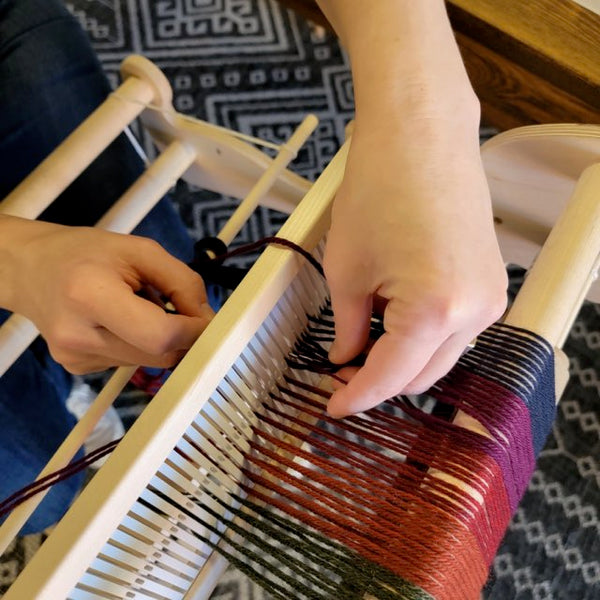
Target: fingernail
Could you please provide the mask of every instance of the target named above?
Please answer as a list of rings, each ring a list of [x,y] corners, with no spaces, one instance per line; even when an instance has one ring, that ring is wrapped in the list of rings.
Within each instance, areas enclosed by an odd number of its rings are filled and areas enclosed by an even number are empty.
[[[340,344],[335,339],[330,348],[328,355],[330,362],[337,363],[339,362],[340,348]]]
[[[332,400],[336,394],[334,393],[327,405],[325,413],[329,417],[337,420],[345,417],[349,414],[344,411],[335,410],[335,405],[331,411]]]

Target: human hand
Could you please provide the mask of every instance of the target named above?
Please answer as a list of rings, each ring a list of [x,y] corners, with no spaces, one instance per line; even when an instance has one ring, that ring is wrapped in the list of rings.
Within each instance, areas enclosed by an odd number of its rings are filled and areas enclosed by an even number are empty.
[[[344,179],[335,200],[324,262],[335,318],[336,338],[329,357],[334,363],[345,363],[365,349],[373,303],[378,300],[383,307],[384,335],[373,345],[362,368],[345,368],[339,373],[349,383],[339,388],[329,401],[328,412],[337,417],[366,410],[397,394],[422,393],[452,367],[470,341],[503,314],[506,304],[507,276],[494,233],[490,197],[479,154],[476,118],[468,123],[432,117],[410,123],[356,122]]]
[[[68,370],[76,374],[97,371],[119,365],[172,366],[182,357],[211,320],[213,313],[206,301],[206,295],[202,279],[184,264],[167,253],[158,243],[146,238],[116,234],[91,228],[68,227],[2,216],[3,241],[0,250],[0,269],[5,290],[0,297],[5,307],[32,320],[48,343],[51,355]],[[143,291],[168,297],[179,314],[169,314],[156,304],[136,294]]]

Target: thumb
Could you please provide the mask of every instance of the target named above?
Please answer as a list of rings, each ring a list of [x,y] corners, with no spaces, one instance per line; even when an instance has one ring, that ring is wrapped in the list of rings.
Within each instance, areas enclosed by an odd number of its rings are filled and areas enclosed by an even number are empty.
[[[195,317],[207,317],[212,316],[212,311],[208,307],[205,287],[202,278],[184,263],[171,255],[158,244],[147,244],[145,251],[136,253],[134,260],[135,266],[144,282],[148,283],[168,297],[180,314]]]
[[[372,309],[372,296],[368,295],[350,294],[345,290],[332,288],[330,292],[335,325],[335,339],[329,351],[329,358],[332,363],[342,364],[356,357],[365,347],[368,342]]]

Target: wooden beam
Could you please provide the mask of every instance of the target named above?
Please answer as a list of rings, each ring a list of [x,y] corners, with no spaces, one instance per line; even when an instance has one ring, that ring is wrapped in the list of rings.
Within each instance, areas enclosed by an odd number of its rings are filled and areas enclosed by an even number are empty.
[[[322,26],[333,32],[333,29],[328,21],[314,0],[279,0],[279,3],[285,6],[285,7],[294,11],[309,21]]]
[[[560,122],[599,123],[600,116],[600,16],[569,0],[531,0],[525,3],[514,0],[447,0],[448,11],[470,77],[482,104],[482,112],[486,123],[504,129],[527,124]]]
[[[591,105],[514,62],[472,39],[460,33],[455,33],[468,73],[482,106],[482,122],[504,130],[519,126],[540,123],[573,122],[594,124],[600,122],[600,111],[597,98],[596,105]]]
[[[600,87],[600,16],[569,0],[529,0],[525,2],[514,0],[447,0],[447,7],[455,30],[502,54],[520,65],[593,104]]]

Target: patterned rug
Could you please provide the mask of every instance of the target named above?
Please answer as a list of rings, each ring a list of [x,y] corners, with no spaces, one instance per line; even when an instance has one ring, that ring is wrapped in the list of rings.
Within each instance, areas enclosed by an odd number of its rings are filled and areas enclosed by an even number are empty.
[[[344,126],[353,114],[352,86],[347,61],[336,41],[287,12],[272,0],[72,0],[66,3],[87,30],[112,82],[117,85],[119,62],[130,53],[142,53],[163,68],[175,91],[175,109],[249,134],[279,142],[285,139],[308,111],[316,113],[321,124],[292,166],[298,172],[313,179],[333,156],[343,137]],[[571,381],[558,410],[559,415],[528,490],[500,548],[484,596],[488,600],[592,600],[600,598],[600,447],[599,390],[600,308],[586,304],[565,347],[571,359]],[[179,183],[174,198],[193,238],[214,234],[233,211],[233,201]],[[40,535],[16,540],[0,565],[0,592],[4,592],[43,539]],[[267,595],[236,571],[228,570],[212,596],[213,600],[267,600]],[[254,215],[235,243],[257,239],[279,229],[283,216],[263,208]],[[119,411],[126,422],[134,421],[147,400],[143,394],[130,391],[119,400]],[[142,139],[147,153],[153,154],[149,139]]]

